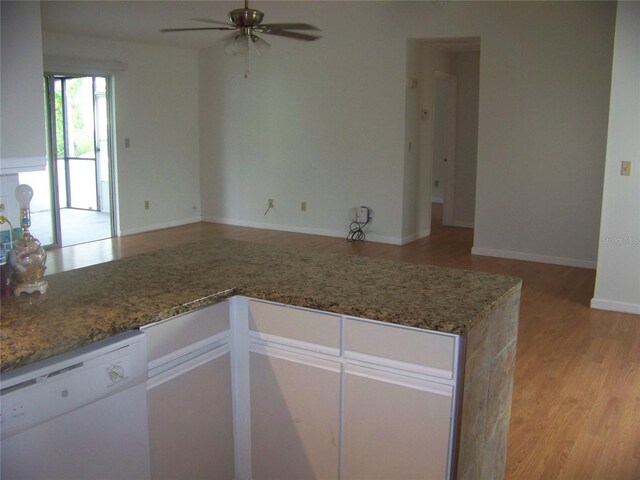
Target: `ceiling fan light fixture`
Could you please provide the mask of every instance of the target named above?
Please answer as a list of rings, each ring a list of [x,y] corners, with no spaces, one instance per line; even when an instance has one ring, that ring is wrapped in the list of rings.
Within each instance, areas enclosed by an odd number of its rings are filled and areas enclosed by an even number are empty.
[[[232,38],[225,46],[225,51],[232,55],[246,55],[249,50],[249,38],[247,34],[239,33]]]
[[[259,54],[263,54],[267,53],[271,46],[268,42],[254,34],[251,34],[251,39],[255,47]]]

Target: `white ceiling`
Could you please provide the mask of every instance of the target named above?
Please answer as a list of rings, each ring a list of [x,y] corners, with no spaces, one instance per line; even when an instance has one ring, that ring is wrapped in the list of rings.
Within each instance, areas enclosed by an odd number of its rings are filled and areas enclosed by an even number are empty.
[[[216,0],[134,0],[123,1],[95,0],[76,1],[42,0],[41,5],[43,29],[47,31],[71,33],[83,35],[175,47],[201,49],[210,47],[226,36],[228,32],[218,31],[178,32],[160,33],[159,28],[175,28],[208,26],[213,25],[192,20],[199,17],[227,22],[227,15],[230,10],[243,7],[243,0],[228,1]],[[304,8],[295,8],[296,12],[290,16],[287,7],[287,2],[280,2],[252,0],[250,6],[264,11],[265,15],[264,23],[297,22],[315,24],[311,8],[307,16]],[[456,38],[427,42],[436,48],[452,51],[479,50],[480,44],[479,38]],[[341,1],[327,3],[339,12]],[[297,5],[306,1],[296,0]]]
[[[143,0],[133,1],[72,1],[42,0],[41,7],[43,29],[47,31],[73,33],[98,37],[177,47],[202,49],[212,46],[227,33],[220,31],[181,32],[161,33],[159,28],[172,28],[214,26],[192,20],[196,18],[206,18],[227,22],[227,12],[235,8],[241,8],[244,3],[240,0],[230,2],[214,0],[202,1],[189,1],[185,0],[171,1]],[[267,7],[265,13],[264,23],[289,22],[293,19],[273,18],[269,17]],[[294,18],[297,22],[313,23],[312,18]],[[260,9],[260,2],[252,1],[249,6]]]

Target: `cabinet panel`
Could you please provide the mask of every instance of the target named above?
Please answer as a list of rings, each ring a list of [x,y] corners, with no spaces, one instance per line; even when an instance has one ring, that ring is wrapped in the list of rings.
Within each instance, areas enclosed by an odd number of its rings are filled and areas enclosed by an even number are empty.
[[[1,36],[0,47],[0,93],[2,108],[0,114],[0,173],[5,174],[31,170],[44,170],[46,163],[43,63],[40,2],[0,2],[0,3]]]
[[[229,330],[230,324],[229,301],[223,301],[214,305],[187,313],[153,324],[146,326],[142,329],[147,334],[147,344],[148,358],[150,362],[205,339]]]
[[[349,356],[349,352],[354,352],[432,368],[445,372],[447,378],[452,378],[454,363],[455,341],[454,336],[398,326],[348,318],[345,322],[345,345],[346,355]]]
[[[249,301],[249,328],[254,331],[301,341],[311,344],[318,344],[336,349],[340,349],[340,316],[283,305],[278,305],[255,301]]]
[[[230,355],[227,353],[155,386],[148,391],[148,400],[151,449],[152,473],[153,478],[170,480],[181,479],[234,479],[233,425],[230,362]]]
[[[334,479],[338,477],[339,449],[340,374],[338,363],[334,371],[251,352],[250,356],[251,380],[251,449],[253,478],[257,480],[266,479],[280,480],[289,479]]]
[[[370,376],[355,375],[347,371],[345,375],[343,439],[343,479],[390,480],[399,479],[445,479],[447,474],[452,395],[444,395],[406,385],[406,378],[398,377],[398,383],[377,379],[375,370],[370,369]],[[442,390],[442,386],[438,385],[435,391]],[[358,368],[363,374],[367,369]]]

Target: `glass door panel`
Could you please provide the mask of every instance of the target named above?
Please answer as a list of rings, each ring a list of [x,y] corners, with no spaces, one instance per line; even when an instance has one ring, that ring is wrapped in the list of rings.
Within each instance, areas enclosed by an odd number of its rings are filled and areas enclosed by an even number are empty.
[[[46,192],[43,186],[37,189],[51,198],[48,216],[52,219],[50,228],[51,232],[43,243],[64,246],[107,238],[113,235],[113,214],[111,204],[111,169],[109,97],[110,93],[110,83],[107,77],[47,75],[49,116],[50,165],[49,188]]]
[[[93,160],[69,159],[68,164],[69,191],[71,192],[71,198],[68,207],[87,210],[97,210],[96,174],[95,161]]]
[[[93,101],[93,77],[67,78],[65,91],[67,132],[68,156],[71,158],[90,158],[95,160],[94,112]]]

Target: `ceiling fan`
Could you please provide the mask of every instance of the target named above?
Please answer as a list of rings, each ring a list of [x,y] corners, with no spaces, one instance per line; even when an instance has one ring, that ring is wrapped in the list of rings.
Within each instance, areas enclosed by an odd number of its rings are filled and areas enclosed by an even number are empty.
[[[302,23],[295,23],[261,24],[264,14],[258,10],[249,8],[248,0],[244,0],[244,8],[235,9],[229,12],[229,23],[203,18],[192,19],[197,21],[225,26],[213,27],[168,28],[160,29],[161,32],[199,31],[206,30],[222,30],[235,31],[229,36],[225,51],[233,55],[249,53],[249,39],[259,52],[264,53],[270,48],[270,44],[256,35],[256,33],[272,35],[305,41],[312,41],[321,37],[317,35],[297,32],[306,30],[319,31],[315,26]]]

